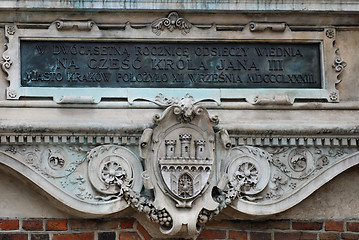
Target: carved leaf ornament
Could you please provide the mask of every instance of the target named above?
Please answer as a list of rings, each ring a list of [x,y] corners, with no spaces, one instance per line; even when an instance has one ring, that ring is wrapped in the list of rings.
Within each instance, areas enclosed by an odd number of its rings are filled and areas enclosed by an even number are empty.
[[[180,18],[177,12],[172,12],[165,18],[161,18],[154,21],[151,26],[152,28],[153,33],[157,34],[155,35],[160,35],[162,31],[166,28],[171,32],[172,32],[177,28],[180,30],[183,35],[185,35],[190,32],[191,27],[192,29],[192,24],[187,20],[184,18]]]

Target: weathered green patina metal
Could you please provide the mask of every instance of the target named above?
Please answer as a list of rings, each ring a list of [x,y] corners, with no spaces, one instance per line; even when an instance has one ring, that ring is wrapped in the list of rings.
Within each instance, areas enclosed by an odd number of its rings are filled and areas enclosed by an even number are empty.
[[[321,88],[321,68],[319,44],[315,43],[286,43],[232,42],[211,43],[207,42],[195,43],[180,43],[118,42],[45,41],[44,41],[22,41],[20,50],[21,54],[21,87],[69,87],[80,88],[89,87],[112,88],[253,88],[287,88],[291,89],[306,88],[310,89]]]

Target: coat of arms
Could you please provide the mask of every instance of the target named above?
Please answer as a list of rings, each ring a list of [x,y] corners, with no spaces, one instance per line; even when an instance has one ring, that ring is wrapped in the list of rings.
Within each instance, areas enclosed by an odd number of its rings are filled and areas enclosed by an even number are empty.
[[[155,122],[157,126],[153,129],[147,130],[142,137],[142,152],[145,159],[146,171],[143,175],[144,186],[148,189],[153,190],[155,196],[154,204],[157,209],[165,208],[169,215],[176,216],[172,221],[170,227],[163,226],[162,231],[171,235],[177,235],[182,231],[193,234],[196,234],[199,230],[197,225],[199,213],[205,209],[212,211],[217,208],[218,204],[212,197],[211,192],[213,187],[217,182],[215,171],[216,169],[214,153],[215,143],[215,134],[213,128],[218,122],[216,117],[210,118],[207,110],[199,106],[193,105],[193,100],[190,98],[184,98],[178,103],[167,108],[161,116],[155,115]]]

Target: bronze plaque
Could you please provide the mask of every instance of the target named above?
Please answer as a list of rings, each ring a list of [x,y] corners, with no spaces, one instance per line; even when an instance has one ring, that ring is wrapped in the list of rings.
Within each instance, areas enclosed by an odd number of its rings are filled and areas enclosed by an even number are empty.
[[[226,42],[183,42],[179,43],[171,42],[129,42],[38,41],[27,41],[23,40],[20,44],[21,66],[21,83],[22,87],[101,88],[234,88],[261,88],[318,89],[322,88],[322,79],[320,47],[319,43]]]

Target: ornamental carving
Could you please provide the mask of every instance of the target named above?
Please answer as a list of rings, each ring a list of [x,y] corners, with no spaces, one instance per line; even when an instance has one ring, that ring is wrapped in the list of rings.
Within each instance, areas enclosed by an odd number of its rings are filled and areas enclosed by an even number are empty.
[[[162,31],[166,28],[171,32],[172,32],[177,28],[180,30],[183,35],[185,35],[191,31],[192,25],[189,21],[184,18],[180,18],[177,12],[172,12],[165,18],[161,18],[154,21],[151,26],[152,28],[152,32],[156,34],[156,35],[160,35]]]
[[[218,170],[215,164],[214,147],[215,149],[215,133],[213,128],[218,122],[217,117],[211,118],[205,108],[195,104],[193,98],[189,97],[180,100],[175,104],[167,108],[162,115],[155,115],[154,120],[156,126],[153,130],[144,132],[141,143],[141,155],[145,158],[146,172],[146,176],[142,179],[147,182],[143,185],[148,189],[154,191],[154,204],[157,208],[161,207],[166,209],[171,217],[171,226],[161,225],[161,231],[166,234],[180,237],[197,235],[200,229],[197,227],[199,213],[204,210],[209,211],[213,211],[217,208],[218,204],[212,197],[212,189],[216,182],[216,177],[213,172]],[[150,137],[147,133],[151,133]]]
[[[213,160],[206,150],[205,145],[205,140],[202,139],[192,140],[192,134],[186,133],[182,134],[178,134],[178,140],[165,139],[164,143],[161,147],[165,147],[165,151],[162,150],[159,155],[159,162],[161,174],[168,190],[178,198],[182,200],[179,205],[185,207],[190,204],[193,198],[200,194],[207,181],[212,168]],[[173,133],[168,135],[168,137],[176,137],[175,133]],[[197,136],[202,137],[198,133]],[[179,146],[177,146],[177,142],[179,142]],[[164,152],[164,158],[162,156]]]
[[[122,186],[123,183],[126,178],[126,171],[124,171],[120,165],[114,161],[107,161],[103,166],[101,170],[101,175],[102,179],[106,184],[111,185],[115,185]]]
[[[232,184],[237,186],[236,190],[244,192],[244,191],[248,191],[251,189],[255,189],[256,185],[258,181],[258,172],[257,167],[253,164],[249,162],[244,162],[246,163],[241,164],[238,169],[234,174],[233,178],[235,183]]]
[[[65,164],[65,160],[61,152],[57,151],[53,153],[49,148],[49,153],[48,162],[49,166],[53,169],[58,169],[63,168]]]
[[[0,155],[0,162],[10,167],[35,183],[51,196],[70,208],[74,214],[97,217],[118,213],[129,207],[157,225],[162,238],[196,238],[205,224],[226,208],[249,215],[263,216],[282,212],[296,205],[324,184],[345,170],[359,163],[359,154],[358,141],[352,137],[328,136],[331,132],[325,129],[313,137],[284,136],[256,137],[244,135],[237,135],[219,127],[219,117],[211,117],[206,108],[191,97],[187,96],[169,105],[162,113],[154,116],[151,128],[144,129],[142,134],[117,136],[71,135],[67,136],[51,135],[15,135],[1,136]],[[326,137],[318,137],[323,133]]]
[[[342,80],[340,76],[341,74],[347,66],[347,64],[342,58],[339,54],[339,48],[336,48],[335,46],[335,42],[333,42],[333,47],[335,47],[335,54],[334,63],[332,65],[333,69],[337,72],[336,76],[337,82],[336,80],[335,84],[339,84]],[[331,98],[333,98],[332,95]],[[336,98],[335,100],[337,100]]]

